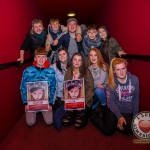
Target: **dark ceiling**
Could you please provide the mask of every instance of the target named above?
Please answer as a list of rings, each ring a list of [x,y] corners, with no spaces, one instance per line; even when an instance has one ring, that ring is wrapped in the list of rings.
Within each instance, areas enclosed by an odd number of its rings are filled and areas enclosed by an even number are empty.
[[[71,12],[73,12],[76,14],[75,19],[76,17],[80,25],[81,24],[87,24],[96,23],[93,21],[99,16],[97,16],[102,0],[67,0],[36,0],[41,9],[44,13],[49,21],[50,18],[58,18],[60,21],[60,23],[66,25],[66,21],[68,18],[67,14]]]

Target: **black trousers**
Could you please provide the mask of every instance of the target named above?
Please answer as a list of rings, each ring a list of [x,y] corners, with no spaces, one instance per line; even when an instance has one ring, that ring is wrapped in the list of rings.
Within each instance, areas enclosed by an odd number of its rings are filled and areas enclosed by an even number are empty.
[[[92,110],[90,118],[92,123],[93,123],[93,125],[97,127],[103,134],[108,135],[113,135],[115,133],[116,129],[120,132],[124,134],[128,134],[128,135],[132,134],[131,124],[132,120],[132,114],[121,113],[122,115],[125,119],[127,123],[127,125],[123,124],[123,126],[124,130],[121,130],[117,128],[118,119],[117,118],[113,112],[107,107],[106,108],[104,112],[103,117],[99,117],[96,111],[94,110]]]
[[[53,107],[53,110],[55,110],[60,107],[64,105],[64,101],[62,101],[60,97],[56,97],[55,103]]]

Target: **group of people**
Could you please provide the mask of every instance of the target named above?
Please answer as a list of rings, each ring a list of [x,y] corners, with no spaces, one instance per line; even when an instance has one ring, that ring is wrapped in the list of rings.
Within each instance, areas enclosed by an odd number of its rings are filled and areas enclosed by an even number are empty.
[[[48,81],[49,107],[48,111],[42,111],[43,116],[46,124],[52,124],[53,120],[58,118],[53,117],[53,108],[55,112],[64,107],[64,92],[63,87],[64,81],[73,80],[84,79],[85,99],[85,109],[77,110],[64,110],[60,120],[63,126],[69,126],[73,124],[77,128],[84,128],[88,122],[89,117],[92,123],[105,135],[112,135],[117,130],[125,134],[132,134],[131,126],[132,118],[138,113],[139,99],[139,85],[138,78],[127,71],[127,61],[122,58],[116,58],[117,53],[120,57],[124,52],[115,39],[111,37],[107,27],[102,26],[97,29],[96,25],[92,24],[87,27],[84,25],[78,25],[78,21],[74,18],[69,18],[67,21],[67,27],[60,25],[58,19],[50,19],[50,23],[48,26],[48,35],[44,28],[41,20],[36,19],[32,21],[32,25],[21,48],[19,61],[22,63],[24,60],[24,53],[29,47],[31,56],[34,60],[33,65],[24,70],[20,88],[23,102],[25,106],[26,116],[26,121],[29,126],[35,125],[37,112],[28,112],[27,93],[27,82]],[[75,85],[71,88],[77,88]],[[35,87],[34,92],[37,90]],[[68,93],[70,89],[68,87]]]

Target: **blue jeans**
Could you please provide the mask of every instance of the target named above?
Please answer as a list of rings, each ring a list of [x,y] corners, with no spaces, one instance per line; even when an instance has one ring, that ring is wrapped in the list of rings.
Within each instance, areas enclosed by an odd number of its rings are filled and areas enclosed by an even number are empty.
[[[106,94],[105,89],[101,88],[95,88],[94,91],[95,96],[97,97],[99,101],[97,103],[92,106],[92,110],[96,108],[99,104],[104,105],[106,105]]]

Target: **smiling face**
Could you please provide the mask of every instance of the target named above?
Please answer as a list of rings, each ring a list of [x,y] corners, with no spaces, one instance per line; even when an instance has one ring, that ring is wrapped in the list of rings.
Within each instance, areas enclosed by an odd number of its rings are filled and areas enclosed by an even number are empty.
[[[92,64],[97,64],[98,60],[98,58],[96,52],[92,50],[91,52],[90,50],[89,57]]]
[[[74,21],[72,21],[68,23],[67,27],[70,33],[75,33],[75,32],[77,28],[77,23]]]
[[[70,90],[68,92],[70,97],[73,98],[77,98],[79,96],[79,92],[80,92],[79,88],[75,86],[76,87],[74,87]]]
[[[115,67],[114,72],[116,75],[118,79],[124,80],[126,77],[127,72],[127,68],[125,64],[126,63],[119,63],[121,64],[116,64]]]
[[[87,33],[88,37],[92,40],[95,40],[96,38],[97,33],[98,33],[96,29],[90,29],[92,30],[88,30]]]
[[[59,22],[54,22],[50,23],[50,26],[54,32],[57,32],[58,31],[60,26]]]
[[[34,59],[37,63],[38,68],[39,67],[43,67],[47,59],[46,55],[36,55],[34,58]]]
[[[82,63],[82,57],[77,55],[74,55],[72,62],[73,67],[77,69],[81,67]]]
[[[65,63],[66,62],[68,58],[67,54],[65,50],[61,50],[58,54],[58,59],[59,57],[60,62]]]
[[[40,23],[35,23],[32,28],[33,31],[37,34],[41,34],[43,30],[43,25]]]
[[[32,98],[35,100],[41,100],[43,96],[43,92],[44,93],[42,89],[39,89],[35,90],[35,91],[31,93]]]
[[[99,31],[98,29],[100,37],[105,41],[107,37],[107,33],[106,32],[103,28],[99,28]]]

